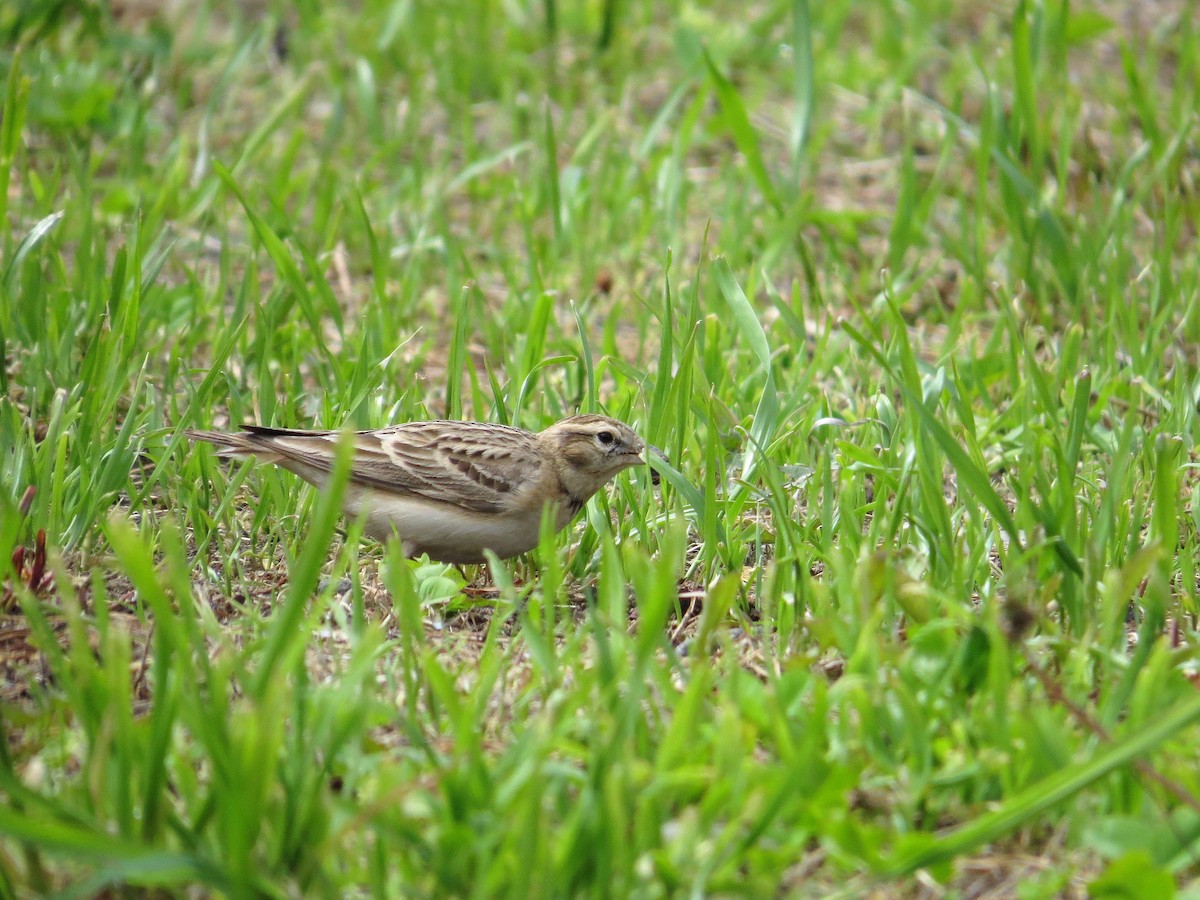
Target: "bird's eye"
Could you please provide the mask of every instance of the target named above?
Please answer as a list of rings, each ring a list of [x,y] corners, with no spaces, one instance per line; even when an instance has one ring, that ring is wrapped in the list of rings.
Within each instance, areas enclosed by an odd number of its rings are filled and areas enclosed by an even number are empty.
[[[602,431],[596,434],[597,440],[603,445],[609,445],[613,443],[615,439],[613,434],[608,431]]]

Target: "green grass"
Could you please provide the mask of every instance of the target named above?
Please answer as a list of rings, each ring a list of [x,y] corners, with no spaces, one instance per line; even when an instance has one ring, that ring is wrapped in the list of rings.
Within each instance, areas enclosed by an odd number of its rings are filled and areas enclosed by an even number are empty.
[[[1191,4],[1156,4],[1153,16],[1055,2],[957,3],[412,3],[200,5],[25,3],[0,8],[0,605],[0,896],[214,892],[236,896],[773,896],[1200,896],[1200,703],[1198,672],[1200,281],[1197,253],[1200,59]],[[185,429],[242,423],[363,428],[441,415],[541,426],[574,411],[606,410],[667,451],[661,486],[633,470],[528,558],[459,570],[402,558],[338,516],[338,489],[320,494],[271,466],[224,465],[183,438]]]

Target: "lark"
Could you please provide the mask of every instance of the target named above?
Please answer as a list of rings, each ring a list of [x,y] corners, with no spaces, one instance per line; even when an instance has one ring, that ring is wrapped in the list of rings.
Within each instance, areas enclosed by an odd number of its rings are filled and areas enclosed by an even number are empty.
[[[350,518],[365,517],[365,533],[382,541],[397,535],[407,556],[426,554],[433,560],[457,564],[483,562],[485,548],[506,559],[536,547],[544,508],[552,508],[556,530],[566,526],[590,498],[621,471],[646,462],[644,441],[625,423],[600,415],[579,415],[565,419],[537,433],[498,424],[456,421],[423,421],[352,433],[352,459],[342,510]],[[321,489],[327,484],[343,432],[294,430],[245,425],[242,432],[188,431],[189,438],[218,446],[218,456],[237,458],[253,457],[280,465]]]

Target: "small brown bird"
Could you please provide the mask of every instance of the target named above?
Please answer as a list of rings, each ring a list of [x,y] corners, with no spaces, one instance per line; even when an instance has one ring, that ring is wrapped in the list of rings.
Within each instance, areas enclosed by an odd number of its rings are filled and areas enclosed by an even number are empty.
[[[365,532],[381,541],[397,534],[408,557],[427,554],[434,560],[452,563],[482,563],[485,547],[505,559],[536,547],[543,508],[553,506],[556,530],[565,527],[586,502],[620,471],[645,462],[645,443],[632,429],[617,420],[597,415],[571,416],[538,433],[496,424],[453,421],[412,422],[354,434],[351,466],[342,509],[349,517],[366,516]],[[242,433],[188,431],[189,438],[218,445],[220,457],[256,457],[277,464],[321,488],[329,477],[343,432],[290,430],[247,425]]]

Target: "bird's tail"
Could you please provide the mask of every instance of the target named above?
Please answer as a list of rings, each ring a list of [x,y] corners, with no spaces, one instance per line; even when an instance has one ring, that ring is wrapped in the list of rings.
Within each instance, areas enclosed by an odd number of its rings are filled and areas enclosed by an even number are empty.
[[[210,443],[218,447],[217,456],[224,458],[247,458],[255,455],[270,454],[270,449],[251,432],[221,432],[202,430],[187,430],[185,435],[192,440]]]

